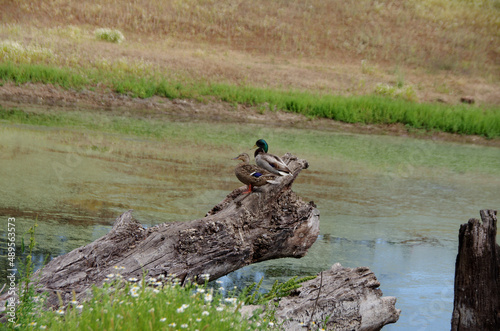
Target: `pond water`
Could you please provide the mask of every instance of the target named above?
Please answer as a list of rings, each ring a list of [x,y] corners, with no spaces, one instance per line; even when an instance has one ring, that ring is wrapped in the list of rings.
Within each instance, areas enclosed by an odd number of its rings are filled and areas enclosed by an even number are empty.
[[[387,326],[386,330],[449,330],[453,301],[454,267],[458,244],[458,228],[470,218],[479,218],[479,209],[500,209],[500,149],[496,148],[389,136],[361,135],[315,130],[232,123],[200,122],[170,119],[149,121],[147,125],[162,132],[158,135],[118,133],[112,130],[93,131],[79,127],[63,128],[0,123],[0,217],[4,225],[9,217],[15,217],[17,240],[37,220],[35,261],[40,267],[45,256],[54,257],[95,240],[109,231],[115,218],[128,209],[135,209],[134,216],[146,226],[200,218],[231,191],[241,185],[233,175],[234,162],[231,158],[250,149],[258,138],[264,138],[270,143],[270,152],[280,155],[290,152],[309,161],[310,167],[299,175],[292,188],[305,200],[314,200],[320,212],[320,236],[304,258],[272,260],[249,266],[225,276],[222,280],[226,288],[247,285],[264,277],[264,287],[270,287],[276,279],[285,280],[293,276],[314,275],[338,262],[347,267],[369,266],[379,280],[384,295],[397,297],[397,308],[402,309],[400,320],[395,324]],[[6,279],[6,224],[0,231],[0,279]]]

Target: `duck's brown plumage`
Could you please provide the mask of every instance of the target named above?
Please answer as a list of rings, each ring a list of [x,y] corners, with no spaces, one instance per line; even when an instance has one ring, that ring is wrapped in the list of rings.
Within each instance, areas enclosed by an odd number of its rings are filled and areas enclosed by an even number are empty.
[[[259,167],[258,166],[249,164],[250,159],[247,153],[242,153],[233,159],[243,161],[235,169],[235,174],[238,179],[243,183],[249,186],[248,190],[243,193],[248,193],[252,191],[252,187],[265,185],[275,177],[274,175]]]

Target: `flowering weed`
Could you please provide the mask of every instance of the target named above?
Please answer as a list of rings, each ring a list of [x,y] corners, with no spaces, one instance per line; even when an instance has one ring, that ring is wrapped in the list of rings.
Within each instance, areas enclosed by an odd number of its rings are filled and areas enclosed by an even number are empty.
[[[61,307],[57,310],[41,312],[36,321],[37,325],[41,325],[51,330],[97,330],[101,329],[114,330],[173,330],[177,329],[194,330],[249,330],[262,329],[262,325],[251,319],[242,317],[238,310],[243,303],[238,298],[224,298],[220,292],[204,285],[190,284],[181,286],[178,280],[171,276],[155,278],[148,278],[138,281],[134,278],[125,279],[118,273],[105,275],[107,280],[102,287],[94,287],[92,291],[92,297],[84,302],[78,302],[75,298],[65,307]],[[33,328],[31,324],[19,328]],[[209,295],[211,300],[206,300]]]
[[[52,50],[45,48],[37,46],[26,46],[21,44],[17,42],[6,40],[8,41],[0,41],[0,60],[2,61],[16,63],[51,63],[56,57]]]

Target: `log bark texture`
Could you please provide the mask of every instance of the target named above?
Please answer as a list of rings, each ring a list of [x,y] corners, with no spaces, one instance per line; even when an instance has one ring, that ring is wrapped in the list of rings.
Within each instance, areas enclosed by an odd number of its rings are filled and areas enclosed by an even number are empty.
[[[496,241],[497,222],[496,211],[492,210],[480,210],[482,222],[476,219],[470,219],[467,224],[462,224],[459,231],[459,246],[455,273],[454,306],[452,318],[452,330],[500,330],[500,248]]]
[[[313,330],[323,328],[330,330],[380,330],[385,324],[394,323],[398,320],[401,311],[395,308],[396,297],[382,297],[382,293],[379,288],[380,284],[371,270],[367,267],[345,268],[337,263],[329,270],[321,272],[317,278],[306,282],[290,296],[281,299],[275,313],[276,318],[284,323],[284,330],[305,330],[304,325]]]
[[[176,274],[181,281],[193,280],[203,274],[210,274],[210,280],[216,279],[249,264],[275,258],[304,256],[319,234],[319,212],[313,202],[306,203],[291,190],[291,185],[301,170],[308,167],[307,161],[287,154],[283,157],[294,175],[277,178],[278,184],[269,184],[256,189],[250,194],[240,194],[247,187],[240,187],[232,192],[201,219],[186,222],[166,223],[146,229],[132,217],[132,211],[128,211],[118,217],[111,231],[106,235],[91,243],[51,260],[33,279],[39,279],[40,289],[54,293],[59,292],[65,302],[71,299],[74,290],[79,298],[94,284],[101,285],[108,274],[116,272],[114,266],[125,267],[121,276],[142,278],[143,271],[147,271],[148,276],[154,277],[163,274]],[[48,302],[54,306],[58,303],[56,294]]]

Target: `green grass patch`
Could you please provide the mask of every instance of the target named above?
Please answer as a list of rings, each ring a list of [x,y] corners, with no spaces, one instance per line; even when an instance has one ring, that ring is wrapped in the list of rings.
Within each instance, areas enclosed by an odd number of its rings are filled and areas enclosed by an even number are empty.
[[[464,134],[476,134],[491,138],[500,136],[500,109],[472,107],[467,105],[461,105],[453,106],[449,105],[417,103],[404,100],[372,95],[347,97],[330,95],[321,95],[307,92],[295,91],[277,91],[247,87],[214,84],[200,90],[203,94],[216,96],[225,101],[255,105],[269,103],[269,109],[276,108],[309,116],[326,118],[349,123],[382,124],[401,123],[414,128]]]
[[[146,281],[139,281],[135,279],[125,280],[117,273],[108,275],[112,277],[103,287],[93,287],[91,299],[81,302],[74,299],[68,306],[62,306],[58,309],[46,311],[39,308],[34,310],[35,318],[27,319],[16,325],[15,329],[28,330],[34,328],[52,330],[157,330],[250,330],[261,329],[262,324],[257,316],[252,319],[243,318],[239,312],[243,302],[235,297],[226,298],[217,290],[210,289],[205,286],[194,285],[180,286],[178,282],[169,278],[163,278],[157,279],[148,277]]]
[[[0,63],[0,80],[4,82],[9,81],[15,82],[17,84],[22,84],[30,82],[35,83],[51,84],[58,85],[64,88],[82,88],[91,84],[92,82],[89,78],[66,68],[60,68],[38,64],[15,64],[11,62],[4,63]]]
[[[81,69],[80,73],[67,68],[58,68],[45,65],[17,64],[7,63],[0,63],[0,79],[4,81],[13,81],[19,84],[33,82],[58,85],[64,88],[92,88],[99,83],[119,93],[141,98],[147,98],[155,95],[170,98],[181,98],[202,99],[206,97],[214,97],[225,102],[254,105],[267,105],[271,111],[275,109],[298,113],[311,117],[321,117],[349,123],[382,124],[401,123],[413,128],[463,134],[474,134],[491,138],[500,136],[500,108],[483,108],[475,106],[415,103],[401,98],[394,98],[375,95],[346,97],[299,91],[286,91],[217,83],[172,81],[159,75],[150,75],[142,76],[130,73],[125,70]]]
[[[294,277],[283,283],[276,282],[271,290],[266,293],[258,292],[263,279],[257,284],[253,284],[240,291],[226,291],[218,280],[212,285],[207,282],[203,284],[189,283],[182,286],[175,275],[161,276],[156,278],[143,276],[142,280],[134,278],[125,279],[120,273],[123,267],[114,266],[116,273],[108,274],[102,287],[93,286],[91,296],[82,301],[77,301],[75,294],[72,301],[55,309],[44,309],[47,293],[38,295],[32,290],[24,300],[30,303],[29,311],[17,311],[16,321],[10,320],[5,325],[7,330],[31,330],[35,329],[62,330],[201,330],[277,330],[281,329],[273,317],[274,312],[272,308],[264,312],[262,308],[254,311],[252,315],[243,316],[240,311],[243,306],[249,304],[266,305],[269,301],[289,295],[292,290],[299,287],[302,282],[315,278],[315,276],[300,278]]]

